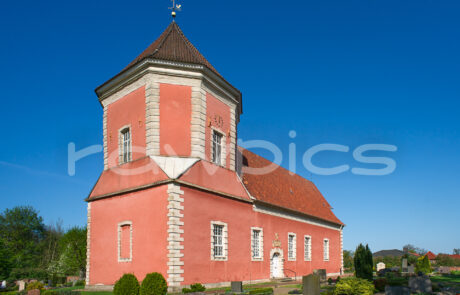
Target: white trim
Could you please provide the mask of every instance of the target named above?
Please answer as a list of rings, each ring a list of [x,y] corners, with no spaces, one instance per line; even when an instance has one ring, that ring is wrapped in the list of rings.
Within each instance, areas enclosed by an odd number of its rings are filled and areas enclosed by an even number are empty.
[[[312,237],[309,235],[304,235],[304,261],[311,261],[312,259]],[[306,243],[305,242],[306,238],[309,238],[309,243],[307,246]],[[307,257],[306,252],[308,246],[308,249],[309,257]]]
[[[329,261],[330,259],[330,240],[328,238],[324,238],[323,241],[323,261]],[[326,246],[327,244],[327,248]]]
[[[264,259],[264,241],[263,228],[257,227],[251,227],[250,233],[251,237],[251,252],[250,250],[251,256],[251,261],[263,261]],[[259,256],[255,257],[254,257],[253,253],[254,239],[253,232],[255,231],[259,231],[259,239],[258,243],[259,247]]]
[[[88,203],[87,206],[87,251],[86,256],[87,254],[86,261],[86,285],[87,287],[90,283],[90,263],[91,243],[91,203]]]
[[[219,221],[211,221],[210,224],[210,235],[211,255],[211,260],[214,261],[227,261],[228,259],[228,227],[227,223]],[[214,252],[213,233],[214,225],[224,226],[223,227],[222,234],[223,250],[222,248],[223,255],[221,256],[214,256]]]
[[[260,204],[255,204],[254,203],[253,208],[254,211],[266,214],[283,218],[297,221],[322,227],[335,230],[340,231],[340,229],[341,225],[336,225],[336,228],[325,221],[323,221],[314,219],[307,216],[302,215],[294,216],[294,214],[290,213],[286,213],[284,210],[280,209],[276,209],[271,207],[267,207]]]
[[[108,142],[107,123],[108,106],[103,106],[103,146],[104,166],[104,170],[108,169]]]
[[[168,260],[167,281],[170,288],[169,290],[179,287],[184,280],[183,275],[183,267],[185,261],[181,260],[184,255],[183,253],[184,245],[182,244],[184,240],[183,235],[184,231],[183,226],[184,225],[183,218],[183,214],[184,206],[183,208],[184,199],[183,197],[184,191],[181,190],[179,185],[175,184],[168,184],[167,190],[168,198],[168,207],[167,205],[168,213],[167,215],[168,219],[168,235],[167,240]]]
[[[145,90],[145,101],[146,105],[145,110],[145,122],[146,146],[146,155],[152,156],[160,154],[160,83],[152,81],[153,79],[151,78],[146,81]]]
[[[341,265],[340,274],[341,276],[344,272],[344,268],[343,253],[343,227],[341,227],[340,232],[340,253]]]
[[[118,224],[117,228],[118,236],[118,262],[131,262],[133,257],[133,230],[132,221],[124,221],[119,223]],[[129,250],[129,256],[130,257],[126,258],[121,257],[121,253],[122,247],[121,243],[122,243],[121,237],[122,233],[122,227],[124,226],[129,226],[130,233],[129,244],[130,249]]]
[[[211,140],[210,147],[210,162],[223,167],[225,168],[227,163],[226,162],[227,157],[226,150],[226,136],[224,132],[220,129],[213,126],[211,126],[210,139]],[[215,132],[221,135],[221,163],[215,163],[212,158],[213,151],[214,145],[213,136],[214,132]]]
[[[296,261],[296,245],[297,241],[296,238],[296,234],[292,232],[288,232],[287,237],[288,237],[287,241],[288,249],[288,261]],[[289,241],[289,237],[292,236],[293,236],[292,252],[293,256],[290,256],[289,249],[290,244]]]
[[[118,165],[124,164],[132,161],[133,159],[133,153],[132,144],[133,134],[131,126],[131,124],[127,124],[118,129],[118,148],[119,160]],[[124,161],[123,157],[124,149],[124,142],[123,135],[125,130],[128,130],[129,134],[129,150],[128,161]]]

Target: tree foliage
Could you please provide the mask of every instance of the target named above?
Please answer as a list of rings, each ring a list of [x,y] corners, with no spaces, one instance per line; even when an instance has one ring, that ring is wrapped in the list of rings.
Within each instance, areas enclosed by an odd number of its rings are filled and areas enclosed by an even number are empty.
[[[29,206],[19,206],[12,209],[6,209],[0,216],[0,239],[3,240],[4,248],[11,254],[11,263],[16,267],[20,268],[31,267],[35,267],[40,264],[41,255],[43,248],[43,241],[45,237],[45,226],[43,223],[43,219],[36,210]]]
[[[140,295],[165,295],[167,292],[167,285],[166,281],[163,276],[159,273],[155,272],[156,273],[151,273],[147,274],[145,278],[142,282],[140,289]]]
[[[425,256],[422,256],[417,259],[416,268],[416,272],[421,272],[425,274],[431,273],[432,271],[431,265],[427,255],[423,255]]]
[[[353,270],[354,268],[353,255],[354,255],[352,251],[348,250],[344,250],[343,253],[343,258],[344,268],[347,270]]]
[[[113,291],[114,295],[138,295],[140,287],[137,278],[132,274],[124,274],[115,284],[114,289]]]
[[[354,258],[355,276],[358,278],[366,279],[368,280],[372,280],[373,278],[373,262],[372,253],[369,248],[368,245],[364,246],[360,243],[355,252]]]
[[[66,232],[59,241],[61,253],[62,253],[60,259],[62,263],[65,267],[64,272],[67,274],[77,274],[83,277],[85,276],[86,264],[87,231],[86,227],[73,227]]]

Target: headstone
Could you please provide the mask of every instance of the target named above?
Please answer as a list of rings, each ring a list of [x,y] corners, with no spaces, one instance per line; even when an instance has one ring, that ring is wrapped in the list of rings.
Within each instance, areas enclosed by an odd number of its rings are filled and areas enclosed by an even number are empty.
[[[417,277],[410,277],[409,280],[409,286],[411,290],[412,293],[431,293],[432,291],[432,283],[429,277],[425,275]]]
[[[311,274],[307,276],[303,276],[302,281],[303,291],[303,295],[320,295],[320,279],[319,275],[315,274]]]
[[[415,272],[415,267],[413,265],[409,265],[408,268],[408,273],[410,274],[414,274]]]
[[[18,282],[19,286],[19,289],[17,290],[21,291],[25,290],[25,282],[24,281],[20,281]]]
[[[408,271],[408,262],[407,258],[403,258],[402,261],[402,271],[403,273],[407,273]]]
[[[32,289],[34,290],[29,290],[27,293],[27,295],[40,295],[40,290],[36,289]]]
[[[438,272],[442,274],[450,274],[450,267],[442,266],[438,268]]]
[[[317,269],[313,271],[313,274],[317,274],[319,277],[320,282],[323,283],[327,281],[327,276],[326,269]]]
[[[231,292],[234,293],[242,293],[243,291],[243,286],[242,281],[232,281],[231,284]]]
[[[410,289],[409,287],[397,286],[392,286],[386,285],[385,288],[385,295],[410,295]]]
[[[377,263],[376,267],[376,271],[379,272],[381,270],[385,269],[386,267],[385,263],[381,262]]]
[[[6,280],[3,280],[1,284],[1,288],[4,289],[6,288]]]

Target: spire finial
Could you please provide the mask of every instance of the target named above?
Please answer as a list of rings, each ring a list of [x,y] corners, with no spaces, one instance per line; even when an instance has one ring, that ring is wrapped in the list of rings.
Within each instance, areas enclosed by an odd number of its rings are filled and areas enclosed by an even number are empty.
[[[172,2],[172,7],[170,7],[168,8],[172,10],[171,15],[173,19],[173,22],[176,16],[176,11],[181,11],[181,6],[180,4],[176,4],[175,0],[171,0]]]

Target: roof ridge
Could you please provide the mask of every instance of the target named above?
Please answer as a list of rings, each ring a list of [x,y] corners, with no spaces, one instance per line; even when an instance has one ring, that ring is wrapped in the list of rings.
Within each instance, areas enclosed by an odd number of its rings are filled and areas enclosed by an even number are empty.
[[[170,35],[173,29],[175,22],[172,22],[168,27],[166,30],[169,30],[164,37],[160,42],[157,47],[154,51],[151,56],[154,56],[162,47],[165,44],[166,40]]]

